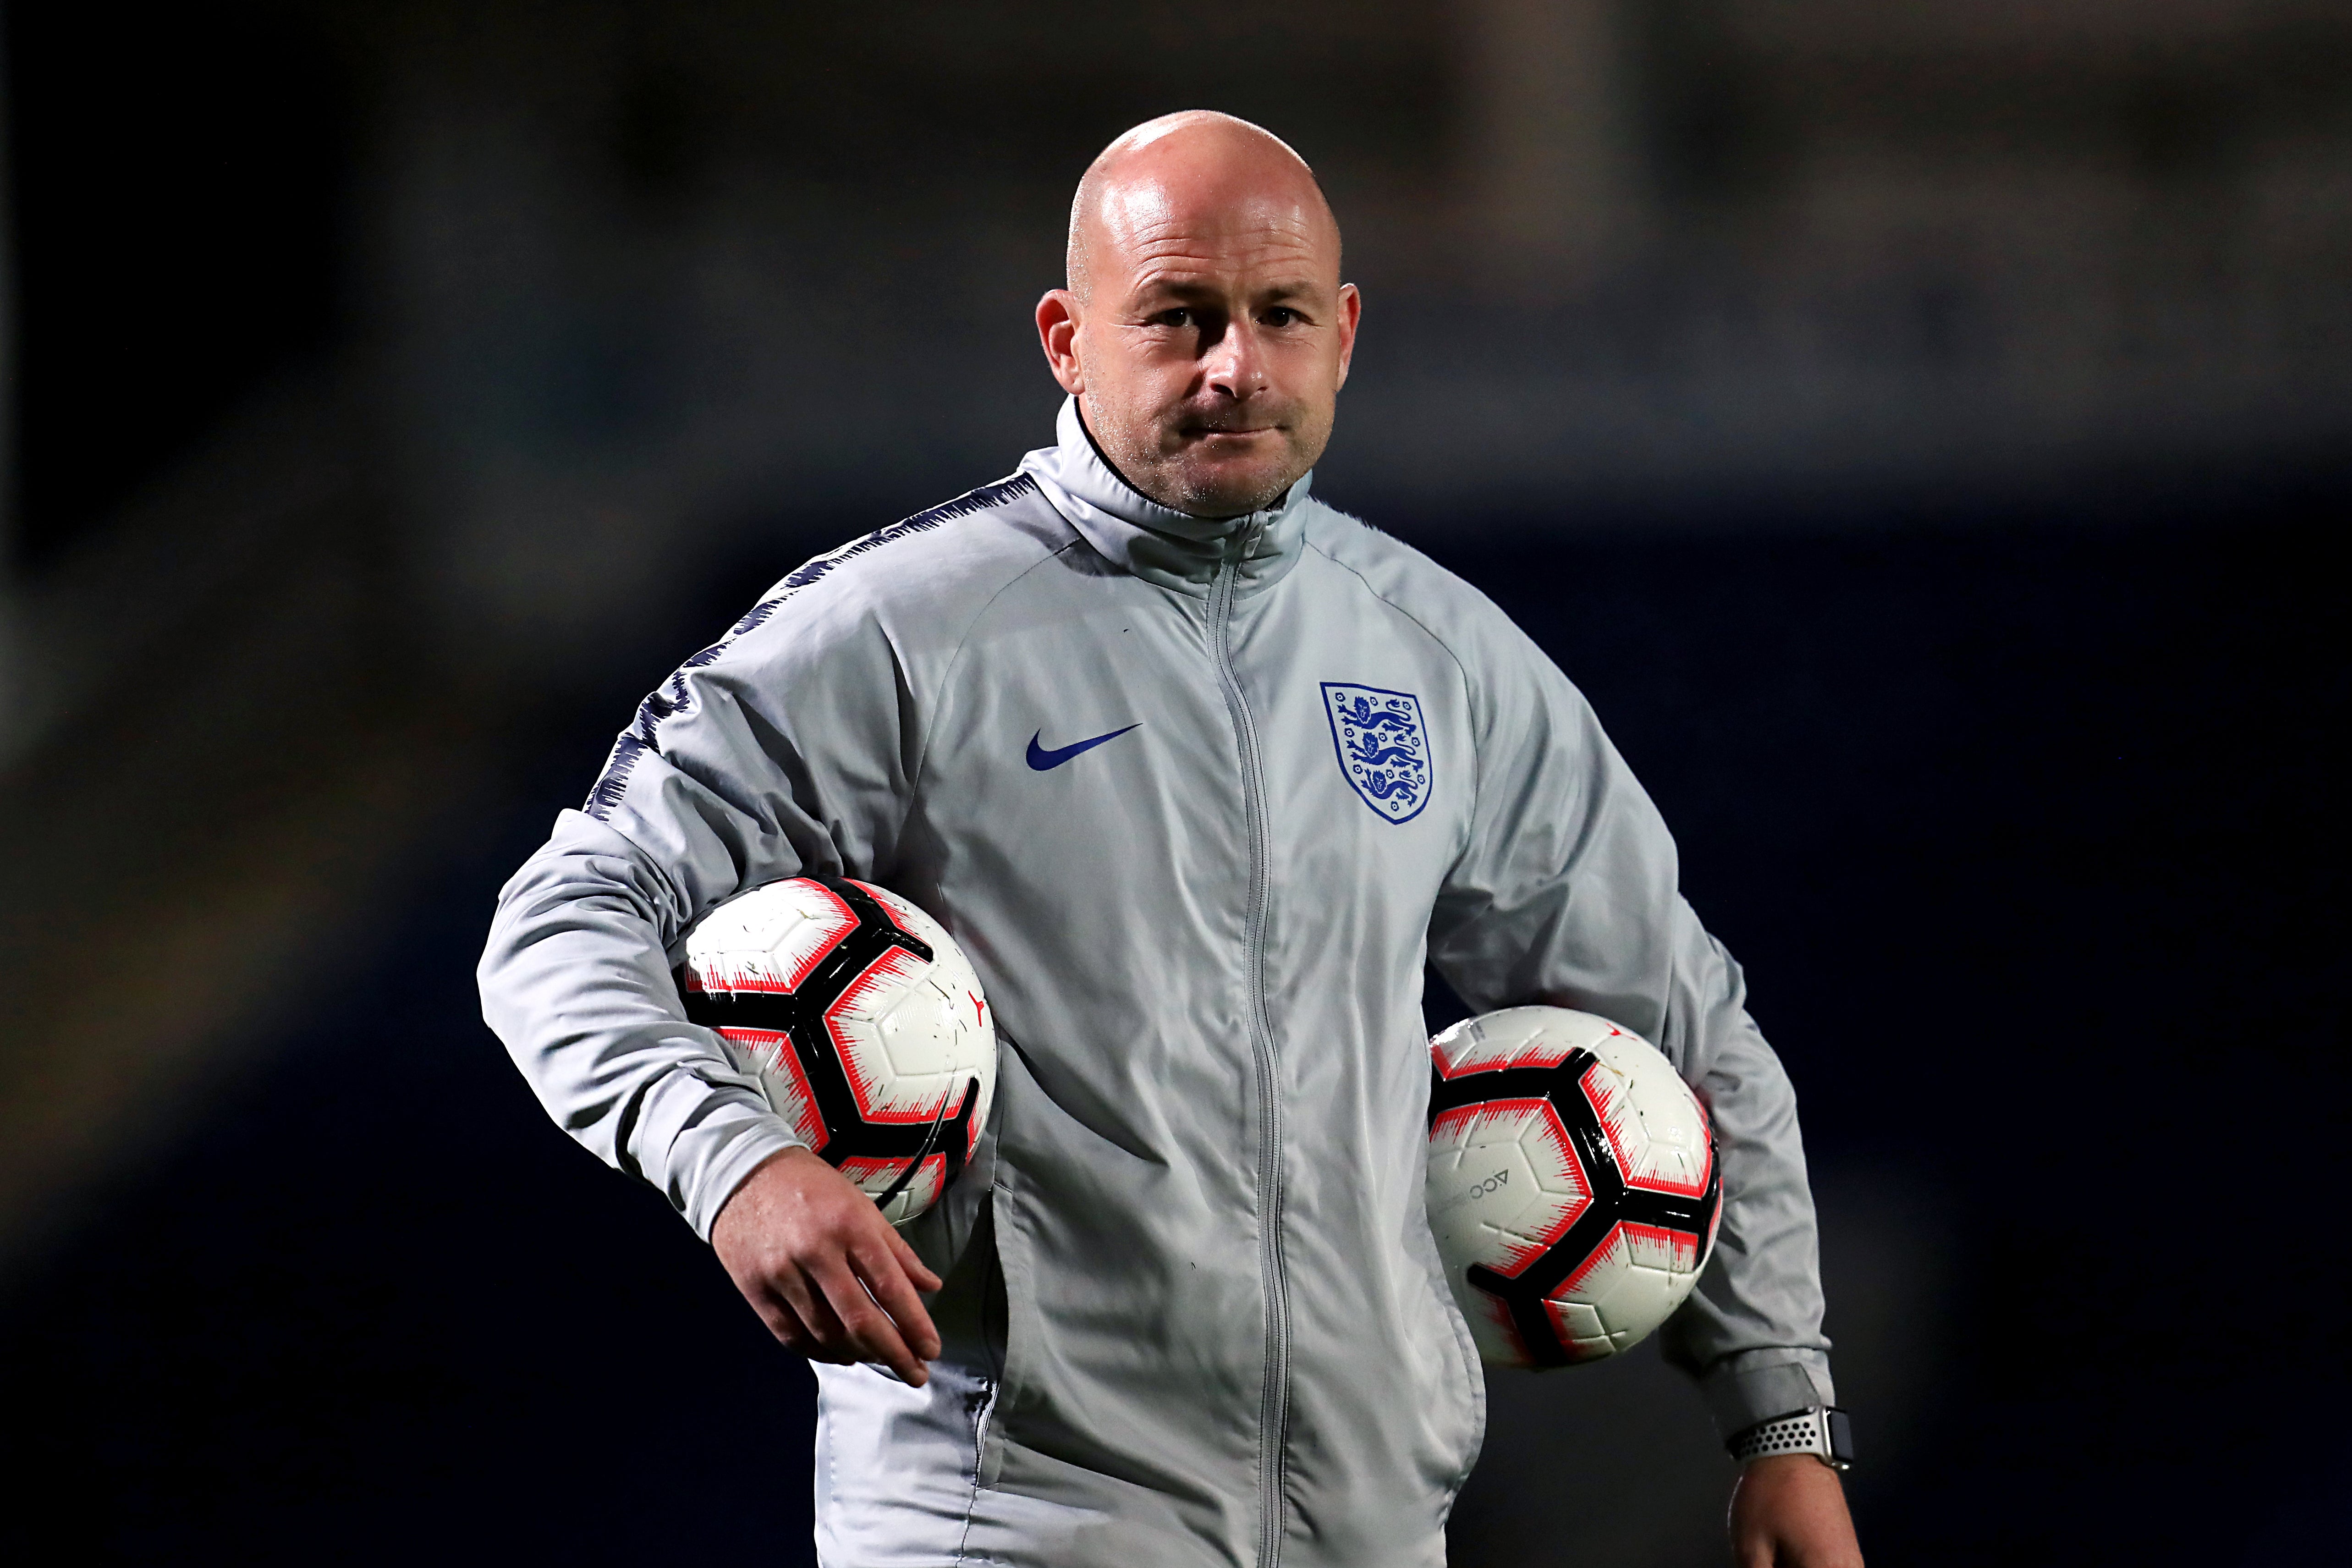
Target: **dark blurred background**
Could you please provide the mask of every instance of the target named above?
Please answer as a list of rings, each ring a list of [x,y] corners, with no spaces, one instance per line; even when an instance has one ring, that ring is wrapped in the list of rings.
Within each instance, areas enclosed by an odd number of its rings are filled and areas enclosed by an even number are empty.
[[[543,1118],[478,1018],[470,973],[497,886],[586,785],[635,698],[803,557],[1009,470],[1057,406],[1030,328],[1077,173],[1126,124],[1176,107],[1223,107],[1290,138],[1328,182],[1367,301],[1363,344],[1318,489],[1494,593],[1587,690],[1679,833],[1690,897],[1738,954],[1805,1103],[1841,1386],[1864,1451],[1850,1489],[1874,1562],[2343,1563],[2352,1495],[2340,1202],[2342,796],[2326,750],[2347,717],[2337,534],[2352,495],[2352,16],[2336,0],[1303,0],[1276,11],[1034,4],[80,4],[5,7],[5,496],[0,549],[0,1529],[81,1562],[807,1561],[810,1386],[658,1197],[600,1168]],[[1452,1532],[1456,1563],[1710,1563],[1729,1475],[1695,1397],[1648,1350],[1589,1372],[1493,1379],[1495,1427]]]

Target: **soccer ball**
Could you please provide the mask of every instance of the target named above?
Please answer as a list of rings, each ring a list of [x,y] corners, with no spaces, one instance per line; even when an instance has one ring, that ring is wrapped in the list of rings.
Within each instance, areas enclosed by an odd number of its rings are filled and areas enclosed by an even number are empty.
[[[997,1047],[992,1020],[973,967],[944,930],[922,910],[885,889],[844,878],[796,878],[753,888],[711,909],[688,933],[677,981],[688,1020],[714,1028],[740,1069],[755,1073],[772,1106],[812,1149],[874,1198],[893,1225],[906,1225],[927,1210],[966,1166],[983,1128],[995,1083]]]
[[[1712,1249],[1720,1211],[1720,1179],[1711,1127],[1700,1103],[1661,1053],[1641,1038],[1594,1015],[1548,1006],[1519,1006],[1457,1023],[1433,1038],[1427,1208],[1449,1283],[1487,1363],[1537,1370],[1598,1360],[1627,1349],[1656,1328],[1688,1297]]]

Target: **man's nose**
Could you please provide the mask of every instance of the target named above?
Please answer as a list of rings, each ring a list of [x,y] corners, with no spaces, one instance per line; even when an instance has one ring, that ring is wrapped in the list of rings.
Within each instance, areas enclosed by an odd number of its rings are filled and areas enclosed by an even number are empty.
[[[1265,390],[1265,361],[1255,323],[1243,317],[1230,320],[1217,340],[1204,347],[1202,368],[1207,386],[1239,402]]]

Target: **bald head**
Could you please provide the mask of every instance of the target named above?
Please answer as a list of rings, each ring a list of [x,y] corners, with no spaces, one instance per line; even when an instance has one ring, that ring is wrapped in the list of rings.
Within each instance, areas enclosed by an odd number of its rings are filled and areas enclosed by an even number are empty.
[[[1072,205],[1066,250],[1066,288],[1082,301],[1090,298],[1096,266],[1113,262],[1126,242],[1171,224],[1223,228],[1251,217],[1292,228],[1327,251],[1335,285],[1340,260],[1340,237],[1335,217],[1308,164],[1286,142],[1260,126],[1220,111],[1199,110],[1168,114],[1132,127],[1104,148],[1081,177]]]
[[[1089,166],[1072,204],[1066,288],[1050,291],[1037,307],[1040,339],[1057,381],[1074,395],[1095,442],[1136,490],[1175,510],[1205,518],[1230,518],[1269,506],[1306,473],[1325,449],[1352,349],[1360,300],[1339,277],[1339,230],[1312,172],[1290,147],[1263,129],[1223,113],[1190,110],[1145,122],[1115,140]]]

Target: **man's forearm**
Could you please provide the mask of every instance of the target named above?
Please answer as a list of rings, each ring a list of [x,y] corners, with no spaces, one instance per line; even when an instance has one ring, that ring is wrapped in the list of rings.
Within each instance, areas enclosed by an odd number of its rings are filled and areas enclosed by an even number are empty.
[[[706,1237],[720,1204],[760,1162],[800,1142],[767,1105],[753,1076],[738,1068],[714,1036],[684,1021],[664,956],[656,913],[658,879],[618,833],[574,814],[505,888],[478,971],[485,1016],[553,1120],[608,1163],[649,1180]]]

